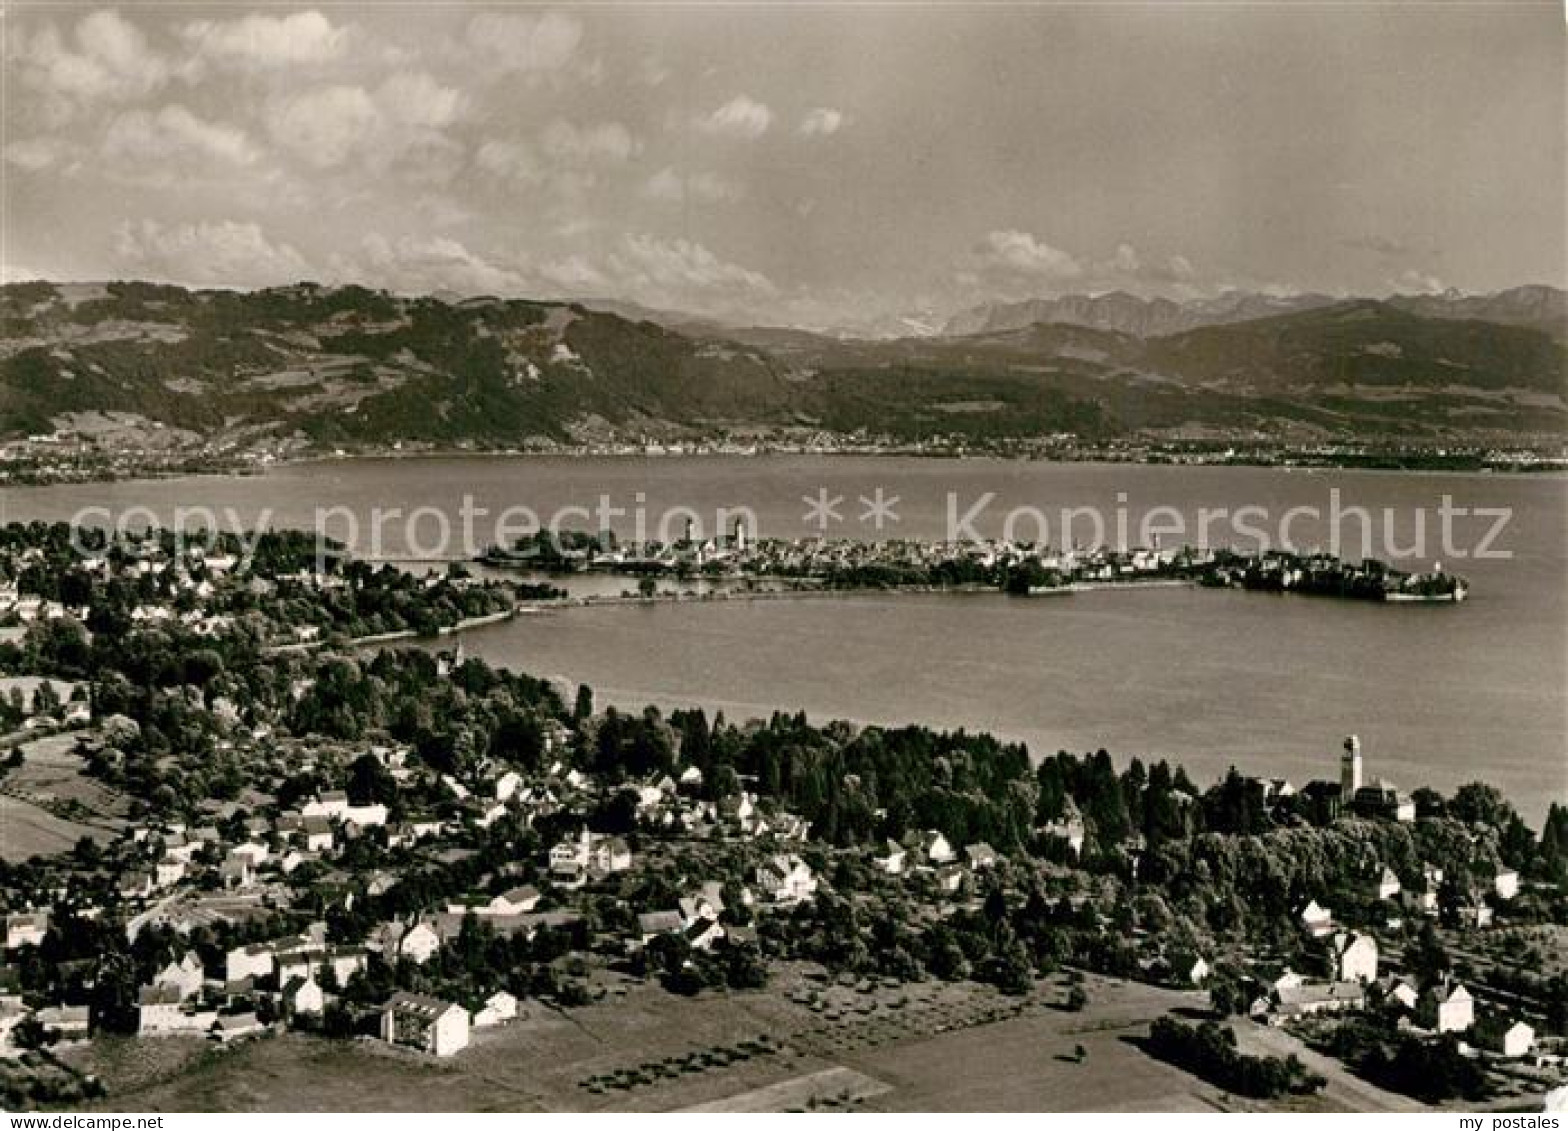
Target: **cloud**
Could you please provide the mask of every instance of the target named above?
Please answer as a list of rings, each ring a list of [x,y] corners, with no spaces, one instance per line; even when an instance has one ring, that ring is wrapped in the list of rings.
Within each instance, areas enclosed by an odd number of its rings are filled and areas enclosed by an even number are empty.
[[[1142,267],[1141,257],[1131,243],[1124,242],[1119,244],[1107,266],[1111,271],[1129,274],[1136,274]]]
[[[1366,252],[1385,257],[1395,257],[1409,255],[1412,249],[1406,244],[1398,240],[1375,234],[1364,235],[1340,240],[1340,245],[1349,249]]]
[[[991,230],[966,258],[969,272],[977,275],[994,274],[1022,281],[1057,281],[1073,279],[1083,274],[1083,265],[1069,253],[1052,246],[1029,233],[1014,229]]]
[[[556,71],[566,66],[575,56],[582,40],[582,24],[572,16],[555,12],[547,12],[539,15],[511,13],[483,12],[470,19],[466,32],[467,45],[473,53],[484,56],[500,69],[524,73]]]
[[[609,122],[580,128],[565,120],[556,120],[546,127],[540,139],[540,147],[547,156],[567,165],[609,164],[623,162],[637,152],[639,146],[627,128],[618,122]]]
[[[369,93],[359,86],[336,85],[317,88],[286,99],[270,108],[267,125],[274,140],[314,166],[325,168],[341,164],[358,148],[362,146],[379,121],[379,113]]]
[[[699,121],[699,128],[710,134],[752,140],[761,137],[769,128],[773,119],[773,112],[768,107],[744,94],[740,94]]]
[[[1412,268],[1404,271],[1398,277],[1387,284],[1391,289],[1399,293],[1442,294],[1448,289],[1447,284],[1440,278],[1432,274]]]
[[[450,125],[462,115],[468,101],[460,90],[442,85],[425,72],[401,72],[388,77],[376,91],[375,101],[377,107],[386,117],[406,125],[436,129]]]
[[[423,72],[392,74],[372,92],[355,85],[333,85],[314,88],[273,102],[266,111],[267,128],[275,142],[319,170],[346,164],[351,158],[362,159],[376,172],[407,156],[419,156],[417,171],[422,179],[444,180],[454,175],[459,159],[456,144],[441,131],[460,117],[467,104],[461,91],[441,85]]]
[[[78,148],[56,137],[42,136],[15,140],[6,144],[0,154],[6,163],[28,172],[37,172],[54,167],[77,155]]]
[[[811,110],[804,116],[798,128],[800,134],[807,137],[830,136],[840,131],[847,119],[842,112],[834,108],[820,107]]]
[[[240,165],[253,163],[259,154],[243,129],[231,125],[203,120],[182,105],[169,104],[154,114],[144,110],[130,110],[116,117],[110,124],[105,135],[101,154],[106,160],[136,164],[176,162],[186,158]]]
[[[682,176],[670,167],[665,167],[650,177],[643,187],[643,194],[646,198],[667,203],[684,203],[689,200],[710,203],[737,199],[744,194],[739,186],[711,172],[699,172]]]
[[[280,17],[248,15],[238,19],[221,21],[201,20],[190,22],[180,29],[180,36],[197,56],[220,64],[259,68],[287,67],[333,60],[344,54],[349,38],[346,30],[333,24],[325,15],[312,10]]]
[[[335,260],[334,269],[339,274],[377,286],[412,293],[454,291],[463,294],[521,295],[530,290],[526,279],[519,271],[490,262],[455,239],[444,237],[423,238],[405,235],[390,239],[378,233],[371,233],[362,240],[358,259]]]
[[[758,295],[773,294],[776,289],[771,281],[760,273],[720,259],[702,245],[685,239],[664,240],[650,235],[628,235],[610,257],[611,275],[630,291],[646,300],[660,301],[741,290]]]
[[[47,116],[58,123],[70,119],[83,106],[94,102],[129,102],[154,92],[169,80],[170,70],[167,61],[151,47],[141,31],[114,11],[106,10],[85,15],[75,24],[69,42],[54,24],[47,24],[31,36],[19,28],[9,36],[6,66],[14,71],[21,86],[42,96]]]
[[[232,286],[265,286],[298,281],[310,277],[310,268],[298,251],[289,244],[272,242],[256,223],[227,220],[165,225],[157,221],[144,219],[135,223],[125,220],[115,230],[114,251],[119,260],[141,276],[186,284]]]
[[[542,171],[537,154],[527,142],[514,140],[491,140],[483,143],[475,153],[475,164],[484,173],[500,179],[536,183],[542,178]]]
[[[563,292],[578,295],[596,294],[608,286],[609,282],[602,270],[581,254],[573,254],[541,265],[538,270],[540,275],[549,286]]]

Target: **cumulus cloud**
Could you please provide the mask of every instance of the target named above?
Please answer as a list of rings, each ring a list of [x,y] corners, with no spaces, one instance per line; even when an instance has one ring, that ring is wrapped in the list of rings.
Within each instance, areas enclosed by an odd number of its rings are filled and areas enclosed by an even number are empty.
[[[771,126],[774,115],[768,106],[744,94],[740,94],[698,121],[699,127],[706,132],[715,135],[751,140],[761,137]]]
[[[112,10],[93,12],[77,21],[68,38],[51,22],[30,35],[20,28],[10,35],[5,66],[15,74],[19,85],[41,97],[46,115],[56,123],[67,120],[86,104],[105,102],[127,102],[142,98],[162,87],[170,77],[169,63],[150,46],[143,32]]]
[[[441,131],[460,116],[466,104],[461,91],[441,85],[423,73],[395,73],[372,91],[360,86],[341,84],[319,87],[281,98],[270,105],[265,118],[274,142],[321,170],[361,157],[373,170],[381,170],[406,155],[418,153],[425,179],[447,179],[455,172],[457,146]]]
[[[847,121],[845,115],[839,110],[820,106],[811,110],[804,116],[798,128],[800,134],[807,137],[830,136],[837,133]]]
[[[555,120],[547,126],[540,138],[541,149],[548,156],[567,165],[608,164],[623,162],[637,152],[638,144],[628,129],[618,121],[580,127],[564,120]]]
[[[302,255],[288,243],[271,241],[257,223],[228,220],[165,225],[157,221],[144,219],[138,222],[124,221],[116,228],[114,250],[119,260],[140,276],[187,284],[230,286],[264,286],[300,281],[312,273]]]
[[[375,101],[378,109],[388,118],[406,125],[436,129],[450,125],[460,117],[466,106],[466,97],[458,89],[442,85],[425,72],[401,72],[388,77],[377,89]]]
[[[649,177],[643,188],[643,195],[652,200],[678,204],[693,201],[712,203],[736,199],[742,195],[740,187],[712,172],[697,172],[683,176],[670,167],[666,167]]]
[[[491,262],[454,239],[439,236],[426,238],[405,235],[390,239],[379,233],[370,233],[362,241],[358,260],[339,260],[333,265],[336,271],[351,278],[361,279],[372,285],[413,293],[453,291],[463,294],[519,295],[529,290],[525,277],[517,270]]]
[[[1056,281],[1074,279],[1083,274],[1083,266],[1074,256],[1039,239],[1030,233],[1014,229],[992,230],[969,254],[968,263],[971,272],[978,274],[992,273],[1024,280]]]
[[[1393,290],[1400,293],[1441,294],[1448,289],[1447,284],[1440,278],[1433,274],[1412,268],[1404,271],[1387,285]]]
[[[650,235],[628,235],[609,258],[612,277],[645,300],[654,302],[740,290],[759,295],[773,294],[774,284],[763,274],[721,259],[701,244],[685,239],[666,240]]]
[[[537,14],[485,12],[473,16],[466,28],[466,39],[469,50],[487,59],[502,69],[519,72],[550,72],[563,68],[574,58],[582,41],[583,31],[581,23],[573,16],[556,12]]]
[[[519,181],[527,183],[537,182],[542,176],[542,169],[537,155],[531,146],[524,141],[492,139],[483,143],[475,153],[475,164],[480,171],[498,179]]]
[[[181,104],[169,104],[154,114],[140,109],[123,112],[111,122],[105,134],[102,153],[109,161],[139,164],[152,162],[167,163],[188,159],[246,165],[256,160],[257,151],[243,129],[231,125],[203,120]]]
[[[77,152],[76,147],[55,137],[41,136],[16,140],[6,144],[0,154],[6,163],[29,172],[38,172],[55,167],[74,157]]]
[[[378,122],[379,113],[369,93],[360,86],[334,85],[310,90],[285,99],[271,107],[267,124],[273,139],[311,164],[321,168],[342,164],[367,138]]]
[[[237,65],[250,68],[275,68],[330,61],[343,55],[348,43],[348,33],[321,13],[313,10],[277,17],[251,14],[238,19],[217,21],[205,20],[192,21],[180,29],[180,36],[197,57],[225,65]]]
[[[548,286],[562,292],[577,295],[597,294],[608,286],[609,281],[601,269],[586,257],[580,254],[574,254],[540,264],[538,272]]]

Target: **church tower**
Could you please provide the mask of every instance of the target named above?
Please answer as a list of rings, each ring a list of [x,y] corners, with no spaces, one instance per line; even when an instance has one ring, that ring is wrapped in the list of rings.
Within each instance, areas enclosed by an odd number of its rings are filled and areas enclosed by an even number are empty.
[[[1363,785],[1363,767],[1360,743],[1357,736],[1353,735],[1345,738],[1341,763],[1341,799],[1348,803]]]

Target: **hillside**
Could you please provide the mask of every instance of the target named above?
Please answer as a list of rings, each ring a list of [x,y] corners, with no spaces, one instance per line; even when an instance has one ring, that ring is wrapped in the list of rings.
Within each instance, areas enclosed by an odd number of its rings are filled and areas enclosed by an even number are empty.
[[[1542,329],[1471,319],[1430,317],[1395,304],[1357,300],[1152,336],[1062,322],[935,337],[849,341],[804,331],[691,325],[683,331],[577,304],[483,298],[451,301],[303,284],[246,294],[134,283],[52,285],[35,283],[0,287],[0,438],[64,432],[87,436],[129,426],[166,444],[364,448],[402,442],[438,447],[542,447],[659,439],[794,436],[820,431],[919,440],[945,436],[988,440],[1060,434],[1102,439],[1131,433],[1413,439],[1564,434],[1564,346]]]
[[[790,390],[769,356],[745,348],[685,337],[660,327],[570,305],[489,299],[456,302],[399,298],[358,288],[330,289],[307,285],[244,294],[129,283],[92,288],[31,284],[3,288],[0,432],[46,432],[68,413],[128,412],[206,436],[264,432],[325,442],[405,440],[515,444],[534,439],[565,441],[617,426],[674,423],[690,426],[774,419],[790,401]]]

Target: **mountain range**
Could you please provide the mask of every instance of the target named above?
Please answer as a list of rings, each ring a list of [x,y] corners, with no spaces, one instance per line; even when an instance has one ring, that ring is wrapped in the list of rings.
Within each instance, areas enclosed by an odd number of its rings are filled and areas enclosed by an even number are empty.
[[[1403,296],[1385,300],[1234,294],[1190,304],[1114,293],[979,307],[950,321],[941,333],[881,339],[843,338],[787,328],[740,327],[622,304],[401,296],[360,288],[306,284],[247,293],[142,283],[54,284],[39,282],[0,287],[0,437],[91,431],[131,420],[179,439],[235,446],[266,442],[373,447],[403,441],[438,446],[549,446],[654,438],[787,437],[823,431],[914,440],[944,437],[984,440],[1068,433],[1093,439],[1133,434],[1436,440],[1564,436],[1565,293],[1552,287],[1523,287],[1489,296]]]

